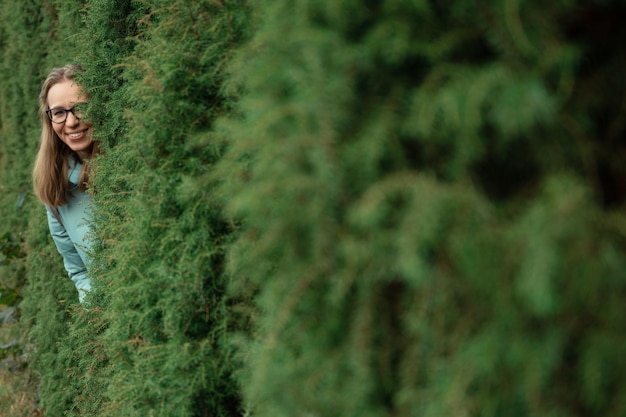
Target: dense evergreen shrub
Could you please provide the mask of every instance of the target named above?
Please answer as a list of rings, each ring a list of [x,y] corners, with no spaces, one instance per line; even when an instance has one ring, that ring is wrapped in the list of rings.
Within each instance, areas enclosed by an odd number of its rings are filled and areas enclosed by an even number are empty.
[[[245,33],[248,18],[244,1],[232,1],[221,4],[210,1],[170,1],[166,2],[142,2],[142,15],[137,17],[133,51],[116,62],[122,73],[122,86],[109,98],[99,97],[104,106],[110,98],[124,101],[108,108],[108,115],[93,109],[96,120],[102,120],[105,144],[109,145],[104,157],[97,161],[95,201],[100,210],[99,234],[106,247],[100,258],[97,280],[102,289],[103,317],[106,327],[100,338],[107,353],[106,388],[107,405],[97,411],[98,415],[198,415],[238,415],[239,394],[232,376],[235,366],[226,334],[235,323],[230,320],[224,292],[223,263],[224,245],[231,230],[205,177],[221,152],[221,140],[213,131],[213,120],[230,109],[229,99],[221,94],[224,64]],[[96,68],[92,79],[103,81],[107,70]],[[123,135],[109,135],[109,128],[122,124]]]
[[[419,415],[544,416],[622,415],[626,410],[624,398],[624,267],[623,201],[623,171],[608,154],[625,148],[616,140],[624,135],[624,54],[617,54],[605,33],[624,34],[616,17],[625,11],[623,2],[546,2],[304,1],[258,1],[259,27],[234,64],[233,79],[245,89],[236,117],[223,121],[230,148],[216,173],[231,214],[245,224],[228,254],[235,292],[256,288],[255,334],[244,343],[247,375],[242,386],[245,400],[258,416],[316,415],[331,416]]]

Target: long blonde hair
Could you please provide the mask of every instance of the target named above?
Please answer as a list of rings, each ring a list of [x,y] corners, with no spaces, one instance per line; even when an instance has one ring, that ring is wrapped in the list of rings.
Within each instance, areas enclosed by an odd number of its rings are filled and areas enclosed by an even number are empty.
[[[62,141],[57,136],[46,113],[48,107],[47,99],[50,88],[59,83],[73,80],[76,74],[84,71],[78,64],[69,64],[60,68],[54,68],[47,77],[43,84],[39,97],[39,114],[42,125],[40,145],[33,171],[33,182],[35,195],[46,205],[55,207],[67,204],[66,193],[71,192],[68,177],[69,158],[73,157],[76,161],[80,161],[79,156]],[[79,189],[84,190],[88,181],[87,165],[84,160],[83,167],[79,176]],[[92,155],[97,147],[94,146],[92,150]]]

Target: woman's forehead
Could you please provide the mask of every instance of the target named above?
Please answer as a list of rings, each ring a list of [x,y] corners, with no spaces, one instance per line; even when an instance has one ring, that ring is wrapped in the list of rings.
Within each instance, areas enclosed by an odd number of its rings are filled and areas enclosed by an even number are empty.
[[[72,81],[64,81],[54,85],[48,90],[47,100],[49,108],[56,107],[70,107],[76,102],[84,100],[87,96],[81,87]]]

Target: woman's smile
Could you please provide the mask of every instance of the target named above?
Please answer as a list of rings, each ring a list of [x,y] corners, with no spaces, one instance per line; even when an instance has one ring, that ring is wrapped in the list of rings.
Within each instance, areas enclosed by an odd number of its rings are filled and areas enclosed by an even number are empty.
[[[87,133],[87,130],[71,133],[66,133],[69,139],[74,141],[82,139],[86,134]]]

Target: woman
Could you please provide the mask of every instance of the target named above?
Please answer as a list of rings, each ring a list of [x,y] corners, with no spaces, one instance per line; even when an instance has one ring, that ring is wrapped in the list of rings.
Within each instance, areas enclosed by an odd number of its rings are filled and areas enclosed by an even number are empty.
[[[88,238],[91,200],[86,191],[89,182],[87,161],[97,153],[97,147],[92,140],[92,125],[81,119],[88,96],[74,80],[76,74],[83,71],[80,66],[72,64],[61,68],[54,68],[44,82],[39,98],[42,127],[40,148],[36,160],[33,173],[34,190],[38,198],[46,205],[50,232],[58,250],[63,257],[65,269],[78,290],[79,299],[82,303],[86,294],[91,288],[90,280],[87,274],[90,244]]]

